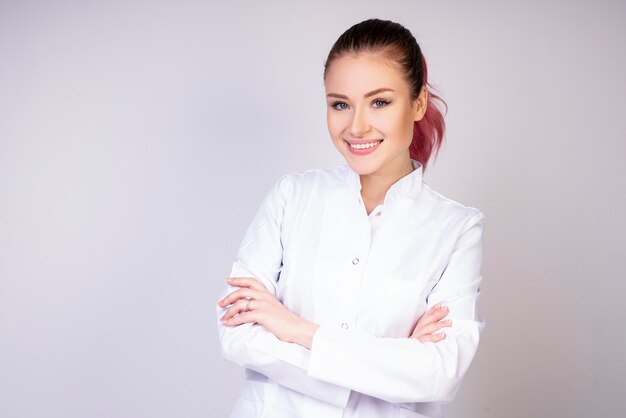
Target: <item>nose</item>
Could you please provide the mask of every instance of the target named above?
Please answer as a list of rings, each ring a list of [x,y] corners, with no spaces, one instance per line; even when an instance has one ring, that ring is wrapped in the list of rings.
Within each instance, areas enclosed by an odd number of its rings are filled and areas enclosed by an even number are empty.
[[[350,129],[350,134],[355,137],[361,137],[365,135],[370,129],[366,114],[364,109],[356,108],[353,114]]]

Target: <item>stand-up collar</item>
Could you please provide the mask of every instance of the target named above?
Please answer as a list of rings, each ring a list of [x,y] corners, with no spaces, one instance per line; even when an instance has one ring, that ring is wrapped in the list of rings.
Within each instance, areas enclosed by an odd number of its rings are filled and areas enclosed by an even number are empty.
[[[401,178],[391,185],[386,194],[384,203],[388,203],[393,198],[401,196],[411,198],[417,198],[422,188],[423,182],[423,165],[419,162],[411,158],[413,169],[413,171]],[[350,184],[359,195],[362,187],[359,174],[352,170],[352,168],[348,165],[348,169],[350,180]]]

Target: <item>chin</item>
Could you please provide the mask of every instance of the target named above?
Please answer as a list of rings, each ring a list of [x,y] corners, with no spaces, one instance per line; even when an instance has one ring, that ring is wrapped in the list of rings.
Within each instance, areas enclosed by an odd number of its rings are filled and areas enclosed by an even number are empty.
[[[368,175],[373,173],[379,169],[379,164],[374,161],[367,161],[363,159],[356,160],[352,158],[344,156],[344,158],[353,171],[360,175]]]

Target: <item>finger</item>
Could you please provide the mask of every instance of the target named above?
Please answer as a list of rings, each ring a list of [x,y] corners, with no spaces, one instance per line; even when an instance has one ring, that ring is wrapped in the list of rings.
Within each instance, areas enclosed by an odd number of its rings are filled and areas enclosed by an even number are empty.
[[[418,324],[423,325],[434,322],[438,321],[446,316],[449,312],[447,306],[443,306],[439,304],[429,310],[426,314],[422,316],[418,322]]]
[[[252,299],[249,302],[245,299],[238,299],[220,319],[221,321],[227,320],[239,314],[242,314],[247,312],[251,312],[256,309],[257,310],[262,307],[262,302]]]
[[[413,331],[412,335],[419,336],[429,334],[431,334],[441,328],[452,325],[452,320],[441,320],[437,322],[429,322],[416,325]]]
[[[429,316],[431,316],[440,319],[446,316],[449,312],[449,310],[447,306],[442,304],[438,304],[434,306],[429,310]]]
[[[244,287],[230,293],[217,303],[219,306],[224,307],[233,303],[240,299],[248,297],[258,300],[264,297],[263,293],[256,290]]]
[[[246,306],[247,302],[246,299],[240,299],[231,305],[229,309],[226,312],[220,319],[221,321],[225,321],[241,313],[246,312]],[[249,302],[252,303],[252,300]]]
[[[231,286],[247,287],[258,290],[263,291],[263,290],[267,291],[267,288],[257,279],[253,277],[232,277],[227,279],[227,281]]]
[[[446,338],[446,334],[444,333],[440,333],[436,334],[431,334],[422,336],[417,339],[422,343],[427,342],[433,342],[433,343],[444,340]]]
[[[440,329],[445,327],[449,327],[453,324],[451,320],[446,320],[444,321],[440,321],[436,323],[428,324],[427,326],[420,328],[419,335],[425,335],[432,334]]]
[[[234,303],[239,299],[248,296],[253,297],[249,294],[251,289],[245,288],[241,288],[227,294],[224,298],[217,302],[220,307],[224,307]]]
[[[223,325],[228,326],[235,326],[250,322],[254,323],[257,321],[255,320],[256,314],[252,311],[244,311],[239,314],[231,318],[227,319],[223,321]]]

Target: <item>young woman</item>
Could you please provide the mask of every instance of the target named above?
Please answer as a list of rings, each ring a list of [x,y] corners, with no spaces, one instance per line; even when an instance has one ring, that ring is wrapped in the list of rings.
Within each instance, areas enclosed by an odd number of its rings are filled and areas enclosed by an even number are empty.
[[[329,54],[324,70],[329,136],[348,164],[283,175],[268,193],[246,233],[217,306],[219,335],[223,357],[245,367],[246,380],[230,417],[315,417],[442,417],[442,404],[453,398],[475,354],[484,323],[475,309],[481,280],[484,215],[478,209],[464,206],[433,191],[423,180],[423,172],[433,151],[438,151],[444,130],[443,118],[427,82],[426,62],[414,37],[406,28],[394,22],[372,19],[354,25],[339,37]]]

